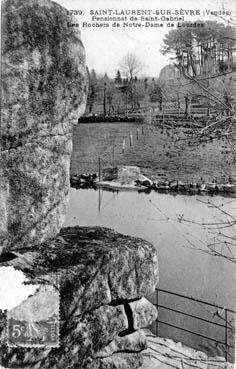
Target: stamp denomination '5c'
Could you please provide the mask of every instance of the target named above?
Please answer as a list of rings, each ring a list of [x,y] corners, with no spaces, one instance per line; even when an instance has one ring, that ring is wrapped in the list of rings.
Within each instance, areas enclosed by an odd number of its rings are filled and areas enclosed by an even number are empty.
[[[47,346],[54,347],[59,347],[59,289],[51,285],[41,285],[34,294],[30,296],[18,306],[7,312],[7,341],[9,347],[43,347]]]

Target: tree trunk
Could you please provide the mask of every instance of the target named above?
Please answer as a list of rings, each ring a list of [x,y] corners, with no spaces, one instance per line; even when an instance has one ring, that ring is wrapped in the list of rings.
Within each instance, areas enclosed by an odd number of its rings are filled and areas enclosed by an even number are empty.
[[[103,104],[104,114],[104,118],[106,115],[106,86],[104,83],[104,95]]]
[[[189,117],[189,113],[190,101],[188,96],[186,96],[184,97],[185,101],[185,118],[188,118]]]

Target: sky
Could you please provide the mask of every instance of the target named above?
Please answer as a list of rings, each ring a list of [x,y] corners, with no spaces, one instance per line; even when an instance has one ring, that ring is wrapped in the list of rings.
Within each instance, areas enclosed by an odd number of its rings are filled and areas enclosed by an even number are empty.
[[[236,0],[165,0],[68,0],[53,0],[57,3],[69,10],[82,10],[83,14],[76,17],[80,26],[81,33],[81,38],[85,48],[87,64],[90,70],[94,68],[98,74],[102,74],[107,73],[110,77],[114,77],[121,61],[123,56],[129,52],[135,54],[144,66],[142,74],[147,76],[158,77],[161,68],[170,63],[169,56],[163,56],[160,51],[164,35],[168,32],[170,28],[166,27],[166,22],[163,28],[156,27],[126,28],[92,28],[81,27],[84,22],[92,22],[90,12],[92,10],[102,10],[107,9],[128,10],[132,9],[171,10],[201,10],[201,16],[193,16],[189,17],[185,15],[185,19],[194,22],[200,19],[205,20],[216,20],[216,16],[202,15],[205,10],[218,10],[223,8],[231,11],[234,17],[236,14]]]
[[[15,268],[11,266],[6,267],[0,267],[0,281],[6,281],[6,283],[0,283],[0,309],[5,311],[5,309],[9,310],[19,305],[23,301],[30,295],[34,294],[37,289],[40,285],[26,284],[23,283],[27,281],[27,279],[22,271],[14,269]]]

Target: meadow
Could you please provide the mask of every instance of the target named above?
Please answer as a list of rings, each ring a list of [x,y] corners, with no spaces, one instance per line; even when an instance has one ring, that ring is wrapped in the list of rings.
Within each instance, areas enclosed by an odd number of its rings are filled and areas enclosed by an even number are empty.
[[[232,181],[236,180],[236,165],[235,154],[226,141],[222,140],[214,140],[196,145],[192,145],[189,134],[192,130],[181,126],[169,128],[160,127],[135,123],[119,123],[95,123],[79,124],[74,128],[73,143],[73,153],[71,161],[71,174],[92,173],[98,172],[98,160],[100,159],[102,168],[117,165],[135,165],[141,168],[142,173],[154,180],[174,180],[176,179],[189,182],[199,182],[201,179],[207,182],[211,182],[216,179],[218,182],[225,183],[230,179]],[[132,135],[132,147],[130,140],[130,135]]]

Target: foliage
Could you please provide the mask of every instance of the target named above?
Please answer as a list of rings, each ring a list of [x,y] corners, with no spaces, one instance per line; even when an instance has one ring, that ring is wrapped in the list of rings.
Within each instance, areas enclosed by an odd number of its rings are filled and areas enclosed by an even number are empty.
[[[94,69],[89,74],[89,92],[87,102],[87,113],[91,114],[97,112],[107,115],[121,114],[125,112],[127,114],[129,110],[134,111],[140,108],[141,101],[147,97],[149,93],[148,88],[148,78],[138,79],[138,73],[142,70],[142,65],[138,59],[134,54],[128,53],[123,58],[121,62],[121,72],[118,68],[114,79],[110,78],[105,72],[105,76],[97,76],[97,75]]]
[[[122,83],[122,80],[120,70],[117,70],[116,76],[115,79],[115,83],[119,85],[123,84]]]
[[[236,42],[236,29],[234,27],[213,21],[207,21],[203,23],[204,26],[195,28],[187,27],[188,22],[185,22],[185,27],[173,29],[166,35],[163,41],[164,44],[161,50],[162,54],[171,54],[175,64],[180,70],[188,73],[194,76],[211,73],[212,74],[220,72],[230,71],[235,68],[233,60],[233,54],[235,50]]]

